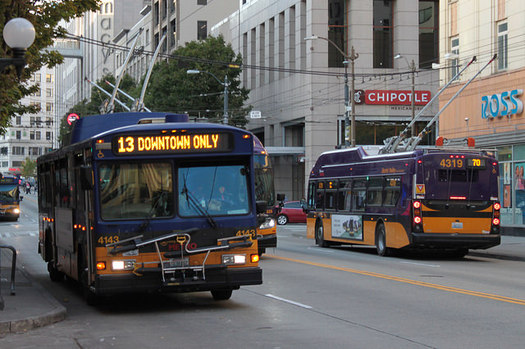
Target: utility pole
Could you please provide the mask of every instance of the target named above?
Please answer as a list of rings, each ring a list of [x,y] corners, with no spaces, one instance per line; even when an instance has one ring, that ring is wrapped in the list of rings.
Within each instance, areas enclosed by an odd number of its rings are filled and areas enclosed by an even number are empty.
[[[355,62],[354,62],[359,56],[359,54],[355,53],[355,50],[353,46],[351,48],[351,53],[349,57],[347,57],[351,62],[352,87],[351,88],[351,119],[352,117],[351,124],[351,146],[354,147],[356,146],[356,142],[355,137],[356,133],[355,116],[355,77],[354,68]]]

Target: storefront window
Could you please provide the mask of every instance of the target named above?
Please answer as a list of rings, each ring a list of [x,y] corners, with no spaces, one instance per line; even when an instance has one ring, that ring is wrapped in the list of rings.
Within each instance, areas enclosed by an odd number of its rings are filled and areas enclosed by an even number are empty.
[[[498,161],[511,161],[512,159],[512,147],[510,146],[506,146],[508,147],[502,147],[497,149],[498,155]]]
[[[513,160],[525,160],[525,145],[521,145],[517,146],[514,146],[514,156]]]
[[[507,146],[498,149],[498,155],[500,174],[500,200],[502,205],[501,214],[501,219],[502,225],[521,226],[525,225],[525,180],[524,176],[525,162],[525,145]]]
[[[521,225],[525,223],[525,187],[524,174],[525,162],[516,163],[514,170],[514,175],[515,201],[516,205],[515,214],[515,224]]]

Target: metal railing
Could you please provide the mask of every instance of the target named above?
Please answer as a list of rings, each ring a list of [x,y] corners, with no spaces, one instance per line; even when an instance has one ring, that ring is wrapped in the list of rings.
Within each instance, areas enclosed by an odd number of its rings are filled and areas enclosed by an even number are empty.
[[[10,249],[12,253],[11,274],[11,284],[10,289],[11,289],[10,293],[11,295],[15,295],[15,282],[16,260],[16,250],[14,247],[6,245],[0,245],[0,251],[1,253],[1,249]],[[5,305],[4,300],[1,294],[1,279],[0,282],[0,310],[3,310]],[[1,266],[1,256],[0,258],[0,268]]]

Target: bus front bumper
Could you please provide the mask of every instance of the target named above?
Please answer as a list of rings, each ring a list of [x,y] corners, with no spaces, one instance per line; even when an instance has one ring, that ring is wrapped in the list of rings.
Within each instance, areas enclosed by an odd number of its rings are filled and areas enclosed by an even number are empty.
[[[470,234],[448,233],[412,233],[412,246],[422,248],[431,248],[444,249],[455,248],[478,249],[486,249],[501,244],[501,238],[500,234]]]
[[[127,274],[96,275],[93,292],[99,295],[107,295],[123,293],[154,292],[183,292],[210,291],[216,289],[237,289],[241,286],[262,284],[262,271],[259,267],[241,268],[229,268],[222,266],[216,267],[207,267],[205,271],[204,278],[200,277],[187,277],[181,278],[179,274],[176,278],[171,278],[169,273],[165,275],[165,281],[163,281],[160,269],[154,268],[140,276],[131,273]]]
[[[277,235],[275,234],[269,234],[265,235],[258,235],[258,236],[257,240],[259,249],[264,248],[273,248],[277,247]]]

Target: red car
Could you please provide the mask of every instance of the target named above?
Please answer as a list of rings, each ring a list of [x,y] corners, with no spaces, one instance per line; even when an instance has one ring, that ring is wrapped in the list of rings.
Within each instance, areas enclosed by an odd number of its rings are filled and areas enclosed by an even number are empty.
[[[289,223],[306,223],[306,215],[303,209],[303,203],[300,201],[290,201],[284,203],[276,217],[277,224],[282,225]],[[276,206],[276,209],[279,210],[279,206]]]

